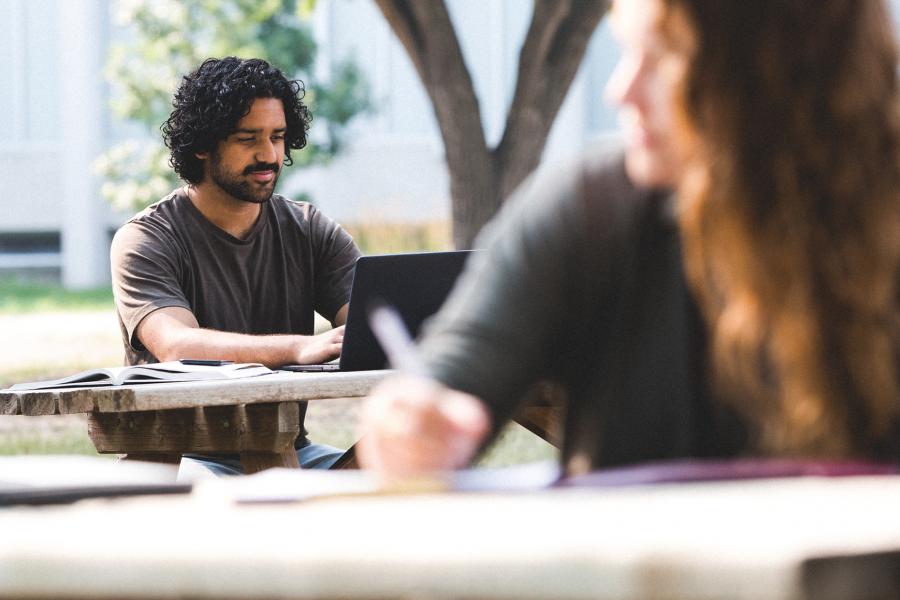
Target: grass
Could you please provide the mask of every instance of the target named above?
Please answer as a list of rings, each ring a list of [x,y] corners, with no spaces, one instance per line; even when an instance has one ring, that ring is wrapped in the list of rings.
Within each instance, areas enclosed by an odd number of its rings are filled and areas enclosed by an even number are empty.
[[[0,417],[0,455],[45,454],[55,454],[98,455],[87,434],[87,423],[83,415],[73,415],[71,416],[36,417],[12,416]]]
[[[82,435],[75,430],[51,435],[44,435],[29,433],[15,433],[7,435],[0,444],[0,455],[6,456],[13,455],[78,455],[107,456],[114,459],[114,455],[98,455],[92,443],[86,434]]]
[[[54,284],[29,282],[16,278],[2,278],[0,282],[0,314],[11,314],[68,311],[112,310],[114,305],[111,287],[104,287],[81,291],[71,291]]]
[[[310,402],[308,408],[306,426],[314,442],[327,444],[340,448],[347,448],[357,440],[356,425],[362,399],[341,399],[332,401]],[[558,450],[551,445],[517,424],[513,423],[505,427],[498,438],[487,450],[477,463],[481,466],[498,467],[557,458]]]
[[[448,250],[452,248],[452,235],[450,222],[440,221],[417,223],[381,223],[372,221],[358,224],[344,224],[345,229],[353,236],[355,242],[364,254],[377,254],[419,251],[431,251]]]

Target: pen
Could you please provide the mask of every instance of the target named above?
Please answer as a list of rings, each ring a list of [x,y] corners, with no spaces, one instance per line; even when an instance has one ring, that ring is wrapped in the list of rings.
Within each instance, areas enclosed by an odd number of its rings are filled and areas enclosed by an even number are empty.
[[[391,367],[413,375],[425,376],[426,372],[425,366],[420,357],[401,317],[395,308],[381,301],[373,301],[368,307],[368,319],[370,327],[380,345],[383,349]]]
[[[203,366],[222,366],[234,364],[231,360],[202,359],[180,359],[179,362],[184,365]]]

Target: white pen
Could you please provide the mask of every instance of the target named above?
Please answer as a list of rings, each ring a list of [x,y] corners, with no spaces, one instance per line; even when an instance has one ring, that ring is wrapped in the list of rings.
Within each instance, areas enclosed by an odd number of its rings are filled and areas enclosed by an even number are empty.
[[[409,374],[421,376],[426,376],[425,365],[417,352],[414,344],[401,317],[395,308],[383,302],[372,302],[368,308],[368,320],[371,329],[385,353],[391,367]]]

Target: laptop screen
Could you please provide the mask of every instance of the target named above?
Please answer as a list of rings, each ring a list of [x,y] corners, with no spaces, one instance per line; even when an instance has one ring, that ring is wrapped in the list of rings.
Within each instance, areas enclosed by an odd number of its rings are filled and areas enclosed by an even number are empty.
[[[367,309],[373,300],[381,300],[396,308],[412,336],[417,336],[424,321],[438,311],[448,296],[473,250],[362,256],[357,260],[352,286],[349,309],[340,361],[340,371],[354,371],[386,368],[386,358],[368,324]]]

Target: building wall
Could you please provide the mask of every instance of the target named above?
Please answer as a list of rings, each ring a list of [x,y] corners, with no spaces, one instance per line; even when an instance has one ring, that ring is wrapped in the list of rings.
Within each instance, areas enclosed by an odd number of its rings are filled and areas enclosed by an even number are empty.
[[[35,231],[58,229],[61,224],[56,211],[58,205],[56,199],[62,194],[61,181],[52,175],[62,156],[59,144],[59,103],[52,91],[47,89],[46,82],[58,79],[56,23],[56,1],[28,2],[24,0],[3,0],[0,4],[0,22],[8,24],[5,35],[0,36],[0,85],[5,90],[0,95],[0,181],[4,182],[2,200],[2,228]]]
[[[1,0],[0,17],[10,35],[0,36],[0,81],[7,92],[0,94],[0,180],[4,184],[0,201],[0,267],[21,270],[35,269],[57,274],[69,288],[91,287],[108,281],[108,229],[118,221],[99,196],[98,183],[92,173],[92,159],[104,149],[107,123],[102,67],[105,57],[107,24],[106,3],[101,0]]]
[[[105,0],[0,0],[0,21],[7,26],[0,40],[0,183],[0,276],[4,267],[38,266],[58,273],[69,288],[108,283],[107,252],[110,232],[128,216],[114,213],[99,197],[99,183],[92,173],[92,161],[124,128],[110,121],[102,69],[109,38],[122,33],[111,31],[109,20],[112,3]],[[329,165],[290,173],[279,190],[289,195],[306,192],[329,214],[342,222],[387,221],[430,221],[449,218],[450,207],[443,147],[429,101],[405,52],[371,0],[319,0],[312,20],[320,47],[317,70],[326,77],[332,64],[346,57],[354,58],[367,75],[376,112],[356,120],[351,129],[348,149]],[[518,53],[530,19],[531,3],[520,0],[447,0],[478,95],[489,144],[499,140],[515,82]],[[603,101],[603,87],[618,55],[605,24],[595,34],[581,69],[554,126],[542,163],[550,166],[616,130],[614,113]],[[36,241],[27,253],[20,252],[30,241]],[[900,1],[890,0],[896,16]]]

